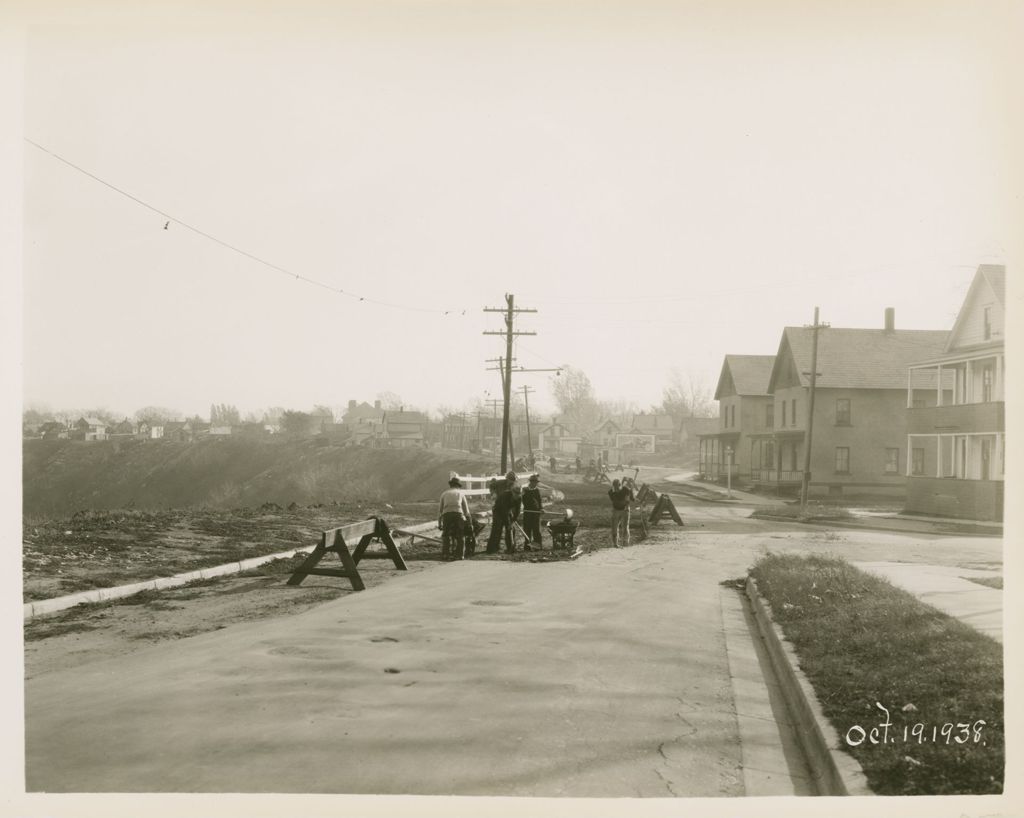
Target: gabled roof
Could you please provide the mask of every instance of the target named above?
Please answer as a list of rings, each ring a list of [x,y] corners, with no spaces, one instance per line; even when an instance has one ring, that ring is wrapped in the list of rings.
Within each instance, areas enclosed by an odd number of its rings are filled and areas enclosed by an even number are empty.
[[[632,425],[633,429],[657,430],[659,429],[670,430],[674,429],[674,422],[671,415],[658,413],[640,413],[633,416]]]
[[[90,426],[107,426],[106,422],[100,419],[93,416],[86,417],[80,418],[79,423],[83,420]]]
[[[1000,309],[1005,310],[1005,267],[1001,265],[979,265],[951,331],[944,351],[948,352],[955,345],[961,329],[970,312],[970,305],[987,283],[996,298]]]
[[[829,327],[819,330],[817,367],[818,371],[817,387],[825,388],[907,389],[907,367],[911,364],[940,354],[949,336],[949,331],[918,330],[850,329]],[[769,382],[769,390],[774,391],[783,367],[790,362],[794,365],[801,386],[808,386],[812,354],[813,330],[808,327],[785,327]]]
[[[720,376],[714,397],[718,401],[731,378],[734,394],[742,396],[768,396],[768,388],[775,359],[775,355],[725,355]]]
[[[598,425],[593,431],[596,433],[609,426],[614,427],[615,430],[620,430],[621,432],[621,428],[613,419],[609,418]]]

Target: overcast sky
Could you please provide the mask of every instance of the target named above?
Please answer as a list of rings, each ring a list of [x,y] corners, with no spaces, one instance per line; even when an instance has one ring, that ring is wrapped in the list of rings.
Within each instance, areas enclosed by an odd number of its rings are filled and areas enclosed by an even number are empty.
[[[517,363],[528,368],[568,363],[588,373],[600,398],[656,404],[672,367],[714,387],[724,354],[774,354],[783,325],[810,323],[815,305],[833,326],[880,327],[890,305],[900,328],[949,329],[978,263],[1004,263],[1013,234],[1010,106],[1021,69],[1003,5],[958,3],[364,3],[248,7],[250,14],[186,18],[68,17],[30,28],[24,72],[24,137],[173,218],[156,213],[25,142],[24,146],[24,400],[59,407],[103,406],[125,414],[150,403],[206,415],[211,402],[306,409],[393,391],[417,407],[464,403],[500,388],[485,359],[504,354],[501,339],[480,334],[503,324],[481,308],[502,305],[505,292],[539,313],[522,318]],[[547,373],[515,379],[536,386],[535,407],[551,408]],[[180,221],[284,270],[273,269],[185,227]]]

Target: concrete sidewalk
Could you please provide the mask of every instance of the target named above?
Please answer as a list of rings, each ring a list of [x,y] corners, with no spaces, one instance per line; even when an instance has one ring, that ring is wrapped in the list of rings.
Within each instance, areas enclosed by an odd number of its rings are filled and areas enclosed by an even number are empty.
[[[853,562],[856,567],[882,577],[912,593],[923,601],[964,622],[999,641],[1003,642],[1003,592],[971,581],[965,577],[1001,577],[1001,572],[984,571],[973,569],[912,563],[878,562]]]
[[[264,792],[577,796],[743,796],[739,730],[715,564],[669,544],[602,551],[572,563],[465,562],[397,577],[384,586],[340,599],[299,615],[237,626],[29,680],[26,684],[26,767],[29,792]]]

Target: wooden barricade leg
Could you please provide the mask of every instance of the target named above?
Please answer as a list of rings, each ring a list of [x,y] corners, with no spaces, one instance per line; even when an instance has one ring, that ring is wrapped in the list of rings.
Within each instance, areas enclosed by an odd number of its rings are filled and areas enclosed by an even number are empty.
[[[352,555],[353,560],[356,565],[365,557],[370,556],[366,554],[369,544],[375,539],[379,539],[385,547],[390,558],[398,570],[408,570],[401,552],[392,537],[388,526],[382,518],[376,518],[375,532],[362,537]],[[372,556],[384,556],[378,554]]]
[[[310,574],[316,575],[331,576],[350,579],[354,591],[364,590],[365,586],[360,576],[355,562],[339,530],[334,529],[331,545],[325,545],[326,533],[322,536],[321,541],[314,551],[293,574],[286,584],[293,585],[298,585]],[[337,554],[343,566],[343,570],[315,567],[330,550]]]
[[[326,553],[325,544],[325,535],[323,532],[319,542],[313,551],[293,573],[287,582],[288,585],[299,585],[323,557]]]

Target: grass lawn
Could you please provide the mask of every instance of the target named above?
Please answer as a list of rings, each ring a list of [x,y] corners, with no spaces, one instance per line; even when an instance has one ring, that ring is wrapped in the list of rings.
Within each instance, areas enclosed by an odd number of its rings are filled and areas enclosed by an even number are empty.
[[[755,510],[750,516],[755,519],[764,518],[768,519],[783,518],[804,522],[852,519],[853,515],[843,506],[813,502],[808,502],[806,510],[802,509],[798,503]]]
[[[751,572],[772,608],[773,617],[796,650],[801,667],[816,691],[824,712],[838,732],[845,748],[860,762],[874,793],[888,795],[990,794],[1002,792],[1004,773],[1004,738],[1002,646],[993,639],[919,601],[914,596],[839,559],[830,557],[770,554],[755,565]]]

